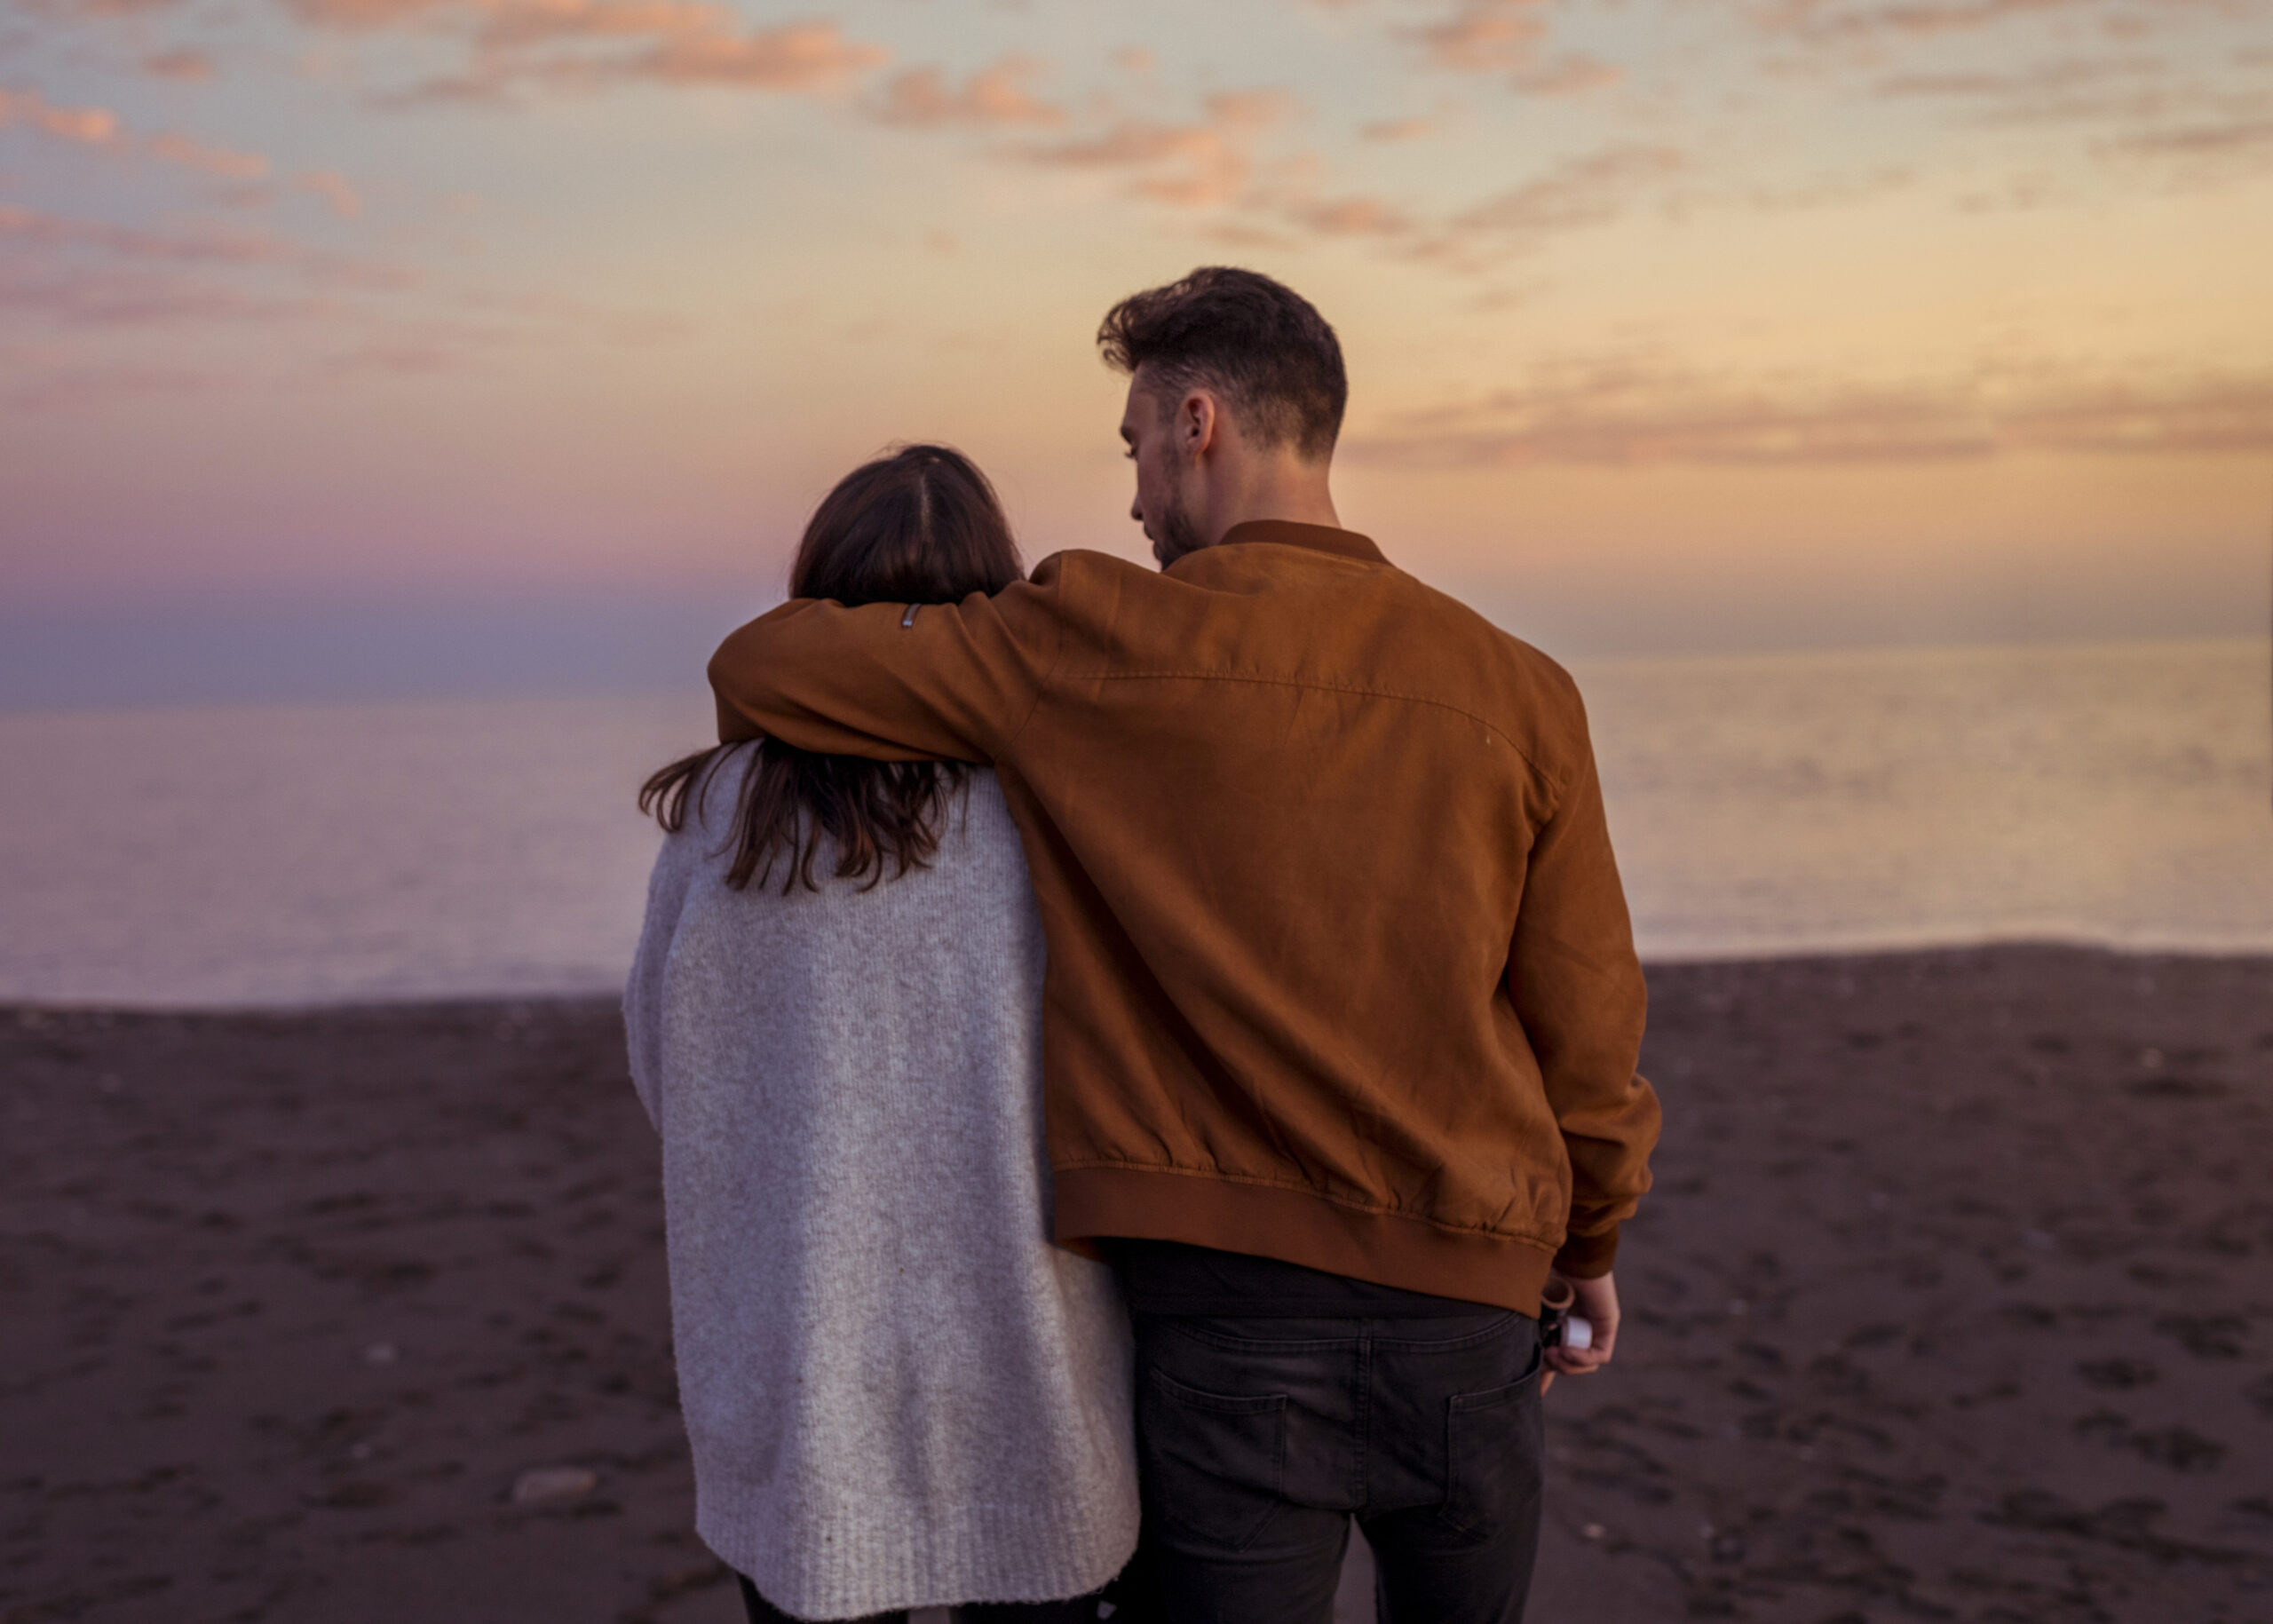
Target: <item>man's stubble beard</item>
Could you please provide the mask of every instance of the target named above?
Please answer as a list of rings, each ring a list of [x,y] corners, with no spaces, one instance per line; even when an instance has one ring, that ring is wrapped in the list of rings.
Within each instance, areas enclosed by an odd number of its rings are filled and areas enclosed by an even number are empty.
[[[1153,543],[1153,552],[1160,567],[1165,570],[1184,557],[1204,549],[1207,543],[1180,498],[1173,498],[1157,520],[1159,534]]]

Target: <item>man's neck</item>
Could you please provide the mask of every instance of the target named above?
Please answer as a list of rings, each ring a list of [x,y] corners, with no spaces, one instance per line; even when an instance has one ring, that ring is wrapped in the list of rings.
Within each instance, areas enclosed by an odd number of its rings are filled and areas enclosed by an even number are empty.
[[[1217,544],[1237,525],[1263,521],[1275,521],[1341,528],[1339,518],[1330,495],[1324,469],[1303,468],[1293,476],[1255,479],[1216,507],[1208,527],[1209,545]]]

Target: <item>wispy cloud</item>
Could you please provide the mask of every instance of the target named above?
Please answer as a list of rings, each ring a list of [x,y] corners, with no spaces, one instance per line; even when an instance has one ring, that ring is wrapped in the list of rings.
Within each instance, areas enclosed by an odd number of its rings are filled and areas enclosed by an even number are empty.
[[[211,146],[178,134],[162,134],[149,139],[143,148],[151,157],[227,179],[244,181],[259,179],[270,174],[273,162],[264,155]]]
[[[1532,178],[1469,208],[1454,218],[1453,226],[1462,232],[1531,235],[1601,222],[1620,214],[1646,186],[1683,171],[1691,162],[1681,150],[1660,145],[1618,144],[1562,160]]]
[[[11,317],[33,318],[44,330],[67,327],[145,327],[182,323],[273,321],[327,313],[337,306],[305,294],[255,289],[152,266],[28,265],[0,254],[0,321]]]
[[[2020,67],[1994,69],[1971,68],[1905,72],[1883,77],[1875,87],[1879,94],[1898,98],[1933,99],[2002,106],[2040,103],[2047,99],[2063,99],[2111,83],[2157,77],[2166,71],[2162,63],[2151,58],[2061,58]]]
[[[1058,167],[1129,171],[1128,192],[1148,201],[1184,208],[1209,208],[1233,202],[1245,196],[1255,167],[1251,144],[1257,136],[1295,115],[1300,106],[1290,96],[1273,91],[1222,92],[1206,99],[1201,118],[1180,123],[1129,118],[1115,121],[1097,131],[1049,142],[1032,143],[1016,151],[1029,162]]]
[[[24,127],[57,140],[118,155],[144,157],[236,181],[257,180],[268,175],[274,165],[265,155],[214,146],[173,132],[144,137],[131,132],[115,113],[99,107],[64,107],[50,101],[36,91],[0,91],[0,128]]]
[[[57,139],[91,147],[114,147],[121,142],[124,132],[118,116],[107,109],[91,107],[69,107],[51,103],[37,91],[0,90],[0,128],[26,127]]]
[[[1768,0],[1751,8],[1755,21],[1764,28],[1820,40],[1849,39],[1878,36],[1920,37],[1975,31],[2024,17],[2081,9],[2103,4],[2103,0]]]
[[[194,48],[182,47],[155,52],[142,58],[141,67],[154,77],[186,82],[208,81],[217,76],[217,67],[211,58],[204,51]]]
[[[398,291],[416,286],[420,279],[408,268],[312,248],[266,232],[213,229],[160,231],[125,226],[11,205],[0,205],[0,248],[11,244],[54,253],[82,253],[125,263],[273,269],[289,272],[313,283],[344,289]]]
[[[1417,230],[1417,222],[1406,211],[1376,196],[1353,196],[1290,203],[1282,211],[1286,218],[1314,234],[1332,237],[1402,237]]]
[[[2119,151],[2154,156],[2203,157],[2273,152],[2273,115],[2186,124],[2137,131],[2121,138],[2111,144]]]
[[[293,185],[297,188],[312,194],[323,202],[336,216],[344,218],[357,218],[364,211],[360,193],[345,176],[335,170],[322,170],[305,172],[294,178]]]
[[[772,92],[818,93],[836,90],[890,59],[885,48],[849,40],[834,21],[807,20],[752,28],[735,10],[710,0],[283,0],[303,22],[336,30],[368,33],[405,29],[455,36],[468,51],[466,64],[388,98],[394,102],[493,99],[524,88],[586,89],[626,81],[730,87]]]
[[[1575,96],[1618,83],[1624,75],[1617,66],[1580,52],[1559,58],[1533,68],[1519,69],[1509,82],[1518,91],[1536,96],[1553,97]]]
[[[986,129],[1024,126],[1058,127],[1068,122],[1063,107],[1037,99],[1028,87],[1042,72],[1040,62],[1013,54],[970,75],[960,87],[952,86],[940,68],[932,66],[910,69],[893,77],[885,86],[873,114],[883,123],[917,128],[952,126]]]
[[[1427,467],[1696,464],[1802,465],[1942,461],[2018,454],[2261,454],[2273,448],[2273,372],[2199,373],[2123,379],[2041,369],[1996,376],[1879,383],[1787,377],[1746,380],[1625,360],[1549,367],[1524,384],[1446,407],[1402,414],[1349,446],[1352,457],[1382,463]]]
[[[1434,134],[1439,127],[1438,121],[1431,117],[1415,116],[1374,122],[1361,125],[1358,130],[1359,138],[1369,141],[1395,142],[1421,139]]]
[[[1501,75],[1508,86],[1527,96],[1573,96],[1619,82],[1622,73],[1616,66],[1581,51],[1549,58],[1547,51],[1552,27],[1548,0],[1463,0],[1453,11],[1431,23],[1398,25],[1395,35],[1419,49],[1423,61],[1440,69],[1457,73]]]
[[[1433,23],[1402,27],[1402,36],[1420,46],[1428,61],[1437,67],[1460,72],[1495,72],[1518,67],[1529,63],[1548,32],[1542,0],[1469,0]]]

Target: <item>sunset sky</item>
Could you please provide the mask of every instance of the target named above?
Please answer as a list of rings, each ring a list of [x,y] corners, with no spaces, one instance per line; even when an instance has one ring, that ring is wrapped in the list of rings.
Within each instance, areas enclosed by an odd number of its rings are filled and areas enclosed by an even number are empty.
[[[1304,290],[1341,330],[1354,387],[1335,484],[1346,522],[1556,653],[2248,633],[2263,628],[2273,526],[2273,0],[1235,0],[1041,4],[852,0],[824,10],[742,0],[0,0],[0,619],[19,627],[301,624],[371,609],[602,639],[611,622],[722,627],[774,591],[802,517],[835,476],[894,439],[951,440],[997,477],[1032,556],[1073,545],[1141,553],[1114,433],[1122,384],[1094,358],[1097,317],[1118,296],[1208,261],[1254,265]]]

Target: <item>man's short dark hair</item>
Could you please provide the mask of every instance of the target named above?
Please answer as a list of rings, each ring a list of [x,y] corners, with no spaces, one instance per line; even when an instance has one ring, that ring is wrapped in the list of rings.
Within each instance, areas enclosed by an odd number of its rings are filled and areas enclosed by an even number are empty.
[[[1127,373],[1151,367],[1150,382],[1172,393],[1202,384],[1224,395],[1245,432],[1263,445],[1291,444],[1306,460],[1322,460],[1334,449],[1349,392],[1342,353],[1335,333],[1313,305],[1281,283],[1252,271],[1210,265],[1196,269],[1174,283],[1135,294],[1114,305],[1101,323],[1097,340],[1107,363]]]

